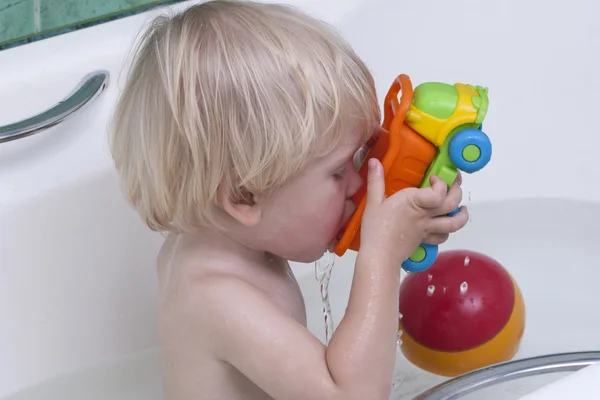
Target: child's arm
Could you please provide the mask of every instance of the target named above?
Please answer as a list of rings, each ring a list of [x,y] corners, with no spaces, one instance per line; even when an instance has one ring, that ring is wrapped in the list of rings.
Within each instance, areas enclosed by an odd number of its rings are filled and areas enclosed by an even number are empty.
[[[198,323],[203,325],[201,330],[210,332],[210,338],[203,344],[213,350],[216,357],[232,365],[276,400],[388,400],[395,357],[396,334],[398,327],[398,268],[381,262],[379,268],[373,268],[361,260],[357,260],[355,278],[347,311],[326,348],[315,336],[271,301],[265,293],[244,281],[229,277],[215,277],[198,288],[199,297],[195,303],[204,310]]]
[[[369,178],[369,202],[365,210],[361,236],[361,250],[357,258],[349,302],[345,315],[333,335],[327,348],[303,326],[288,316],[258,289],[243,281],[228,277],[216,277],[198,290],[197,307],[203,310],[200,317],[203,330],[211,332],[206,344],[213,350],[216,357],[231,364],[275,399],[298,400],[387,400],[390,394],[397,342],[400,263],[411,255],[422,239],[432,232],[454,232],[466,223],[466,213],[462,212],[452,217],[434,217],[454,210],[460,201],[461,192],[457,185],[448,192],[445,183],[440,180],[432,181],[432,188],[408,190],[385,200],[381,166],[378,162]]]

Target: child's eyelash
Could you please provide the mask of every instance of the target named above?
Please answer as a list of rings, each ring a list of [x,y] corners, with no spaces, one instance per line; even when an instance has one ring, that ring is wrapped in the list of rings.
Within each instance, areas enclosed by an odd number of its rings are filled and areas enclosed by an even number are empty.
[[[344,168],[334,173],[334,178],[339,179],[343,178],[345,174],[346,170],[346,167],[344,167]]]

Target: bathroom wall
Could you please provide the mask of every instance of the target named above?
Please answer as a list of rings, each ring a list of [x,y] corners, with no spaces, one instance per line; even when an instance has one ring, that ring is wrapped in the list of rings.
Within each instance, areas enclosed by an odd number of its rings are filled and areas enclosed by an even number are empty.
[[[13,47],[60,34],[146,11],[150,8],[166,4],[176,3],[184,0],[0,0],[0,50]]]

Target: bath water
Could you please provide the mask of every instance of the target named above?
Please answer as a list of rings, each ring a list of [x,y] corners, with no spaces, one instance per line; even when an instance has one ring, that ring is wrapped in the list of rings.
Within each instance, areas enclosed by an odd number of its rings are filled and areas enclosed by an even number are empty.
[[[323,257],[315,262],[315,277],[320,287],[321,300],[325,324],[325,340],[327,345],[331,337],[329,336],[333,333],[334,325],[332,316],[328,290],[332,271],[335,262],[335,258],[334,254],[330,252],[326,252]]]

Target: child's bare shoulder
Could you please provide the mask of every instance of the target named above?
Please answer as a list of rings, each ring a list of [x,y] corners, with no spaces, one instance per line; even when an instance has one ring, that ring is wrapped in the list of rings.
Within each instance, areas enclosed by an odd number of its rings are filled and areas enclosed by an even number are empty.
[[[274,258],[265,257],[264,259],[248,258],[222,247],[211,241],[192,240],[182,235],[167,238],[158,256],[158,273],[162,299],[163,312],[174,312],[192,321],[201,321],[204,326],[207,322],[216,323],[214,317],[223,317],[225,313],[234,312],[242,306],[259,305],[263,302],[269,303],[300,322],[305,324],[305,310],[301,292],[287,262]]]
[[[231,265],[228,255],[214,246],[207,246],[201,241],[191,241],[183,235],[167,237],[159,253],[157,263],[161,297],[160,301],[159,326],[162,347],[167,366],[174,366],[178,368],[165,368],[164,383],[166,398],[212,398],[225,395],[229,400],[270,398],[249,380],[234,369],[221,361],[229,348],[244,345],[243,329],[228,329],[232,325],[240,327],[242,318],[258,319],[261,311],[256,308],[256,296],[260,296],[262,292],[244,278],[240,271],[249,266],[241,260]],[[198,393],[199,384],[202,388],[202,394]],[[183,370],[187,373],[179,374]]]
[[[170,235],[165,241],[159,253],[157,260],[157,269],[163,304],[167,302],[172,304],[182,302],[189,303],[191,301],[226,294],[220,289],[230,289],[234,286],[246,284],[238,271],[243,268],[244,260],[238,260],[238,267],[227,261],[227,256],[223,251],[200,240],[191,240],[185,235]]]

